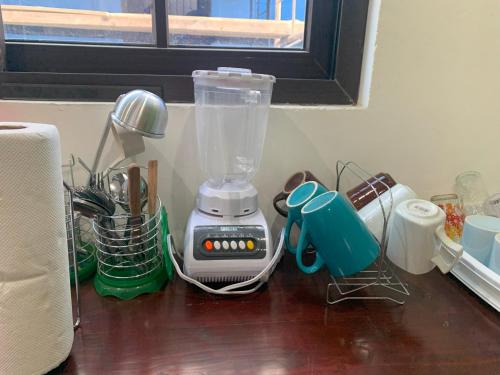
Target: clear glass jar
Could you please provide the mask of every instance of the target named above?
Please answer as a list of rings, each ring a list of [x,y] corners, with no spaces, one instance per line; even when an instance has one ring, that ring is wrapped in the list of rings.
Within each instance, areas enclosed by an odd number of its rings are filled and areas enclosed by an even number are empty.
[[[484,214],[484,210],[483,205],[489,195],[481,175],[478,171],[468,171],[462,173],[456,177],[456,186],[455,184],[456,191],[462,202],[464,210],[466,215],[471,215]]]

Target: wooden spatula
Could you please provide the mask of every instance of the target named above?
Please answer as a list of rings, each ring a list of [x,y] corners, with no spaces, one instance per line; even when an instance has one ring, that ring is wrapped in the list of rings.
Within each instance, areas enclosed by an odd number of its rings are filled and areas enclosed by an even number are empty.
[[[149,160],[148,163],[148,212],[150,220],[155,215],[156,209],[156,204],[158,176],[158,160]]]
[[[141,242],[141,226],[142,222],[141,213],[140,188],[140,169],[135,163],[131,163],[128,168],[128,196],[130,213],[131,239],[132,239],[131,244]]]

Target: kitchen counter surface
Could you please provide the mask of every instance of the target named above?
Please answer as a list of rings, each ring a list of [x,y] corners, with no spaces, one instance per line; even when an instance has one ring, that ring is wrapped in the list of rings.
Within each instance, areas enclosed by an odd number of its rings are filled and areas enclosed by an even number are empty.
[[[382,301],[352,301],[330,306],[325,305],[325,294],[328,277],[325,272],[310,276],[298,272],[291,255],[287,254],[277,268],[268,285],[253,295],[240,297],[220,297],[207,294],[177,278],[161,292],[127,301],[98,297],[90,281],[84,284],[81,293],[83,320],[76,334],[71,356],[52,374],[317,374],[500,374],[500,314],[484,303],[451,275],[442,275],[436,270],[418,277],[400,271],[401,278],[408,284],[411,295],[404,306]]]

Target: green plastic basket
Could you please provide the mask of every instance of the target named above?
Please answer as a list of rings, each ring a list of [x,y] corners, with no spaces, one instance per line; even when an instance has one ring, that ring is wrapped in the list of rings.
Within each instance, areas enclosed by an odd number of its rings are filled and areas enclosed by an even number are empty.
[[[156,271],[154,271],[147,276],[135,279],[126,278],[124,279],[116,279],[107,277],[103,274],[97,273],[94,279],[94,286],[98,294],[102,296],[113,296],[123,300],[128,300],[136,297],[142,294],[149,293],[153,293],[161,289],[168,280],[168,277],[164,267],[160,264]],[[123,277],[133,276],[127,269],[118,274]]]
[[[84,242],[80,242],[80,247],[85,249],[90,252],[90,255],[82,253],[77,251],[78,282],[81,283],[89,279],[95,274],[97,266],[96,253],[95,255],[96,249],[93,244]],[[70,277],[71,285],[74,285],[74,268],[71,259],[70,261]]]

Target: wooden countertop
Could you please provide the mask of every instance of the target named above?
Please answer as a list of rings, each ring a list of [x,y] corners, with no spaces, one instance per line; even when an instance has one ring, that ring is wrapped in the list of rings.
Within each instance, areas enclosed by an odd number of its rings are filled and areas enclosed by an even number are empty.
[[[325,294],[328,277],[325,272],[310,276],[299,271],[288,253],[278,266],[268,285],[253,295],[240,297],[220,297],[207,294],[177,278],[162,291],[127,301],[98,297],[90,281],[82,285],[82,327],[77,330],[71,356],[52,374],[335,374],[500,374],[500,314],[484,303],[451,275],[441,275],[437,270],[419,277],[399,271],[400,276],[408,284],[411,295],[403,306],[381,301],[352,301],[330,306],[325,305]]]

